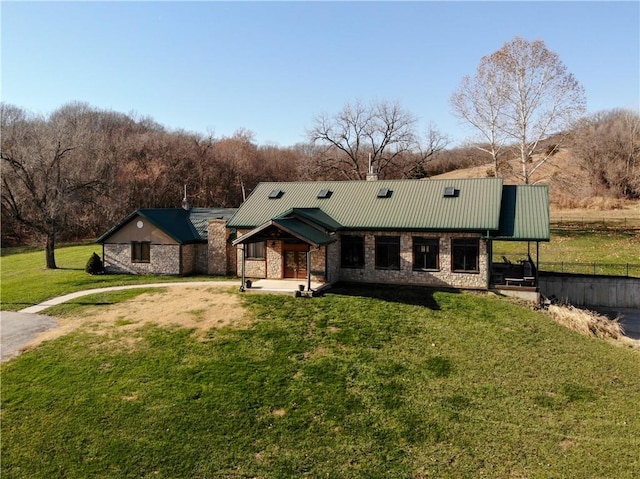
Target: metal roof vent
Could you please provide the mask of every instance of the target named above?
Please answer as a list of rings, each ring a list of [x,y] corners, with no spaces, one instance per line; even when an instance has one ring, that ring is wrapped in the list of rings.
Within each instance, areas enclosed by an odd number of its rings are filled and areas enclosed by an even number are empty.
[[[278,199],[282,197],[284,193],[285,192],[279,189],[274,189],[269,195],[269,199]]]
[[[327,189],[323,189],[321,190],[320,190],[317,196],[318,199],[325,199],[330,198],[333,192],[331,190]]]
[[[459,192],[455,187],[451,186],[448,186],[444,188],[444,192],[443,196],[446,197],[457,197]]]
[[[392,195],[393,191],[387,188],[380,188],[377,194],[377,197],[380,198],[390,198]]]

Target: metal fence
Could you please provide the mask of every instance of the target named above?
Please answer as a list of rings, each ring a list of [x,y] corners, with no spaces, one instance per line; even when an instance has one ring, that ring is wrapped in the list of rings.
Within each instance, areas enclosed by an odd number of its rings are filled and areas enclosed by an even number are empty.
[[[570,262],[540,262],[539,267],[540,271],[549,272],[578,274],[610,276],[640,277],[640,264],[622,263],[604,263],[594,262],[590,263]]]
[[[608,217],[604,216],[599,218],[593,216],[585,217],[578,217],[556,217],[551,219],[551,228],[558,230],[576,230],[580,231],[589,230],[614,230],[625,231],[640,230],[640,218],[622,218]]]

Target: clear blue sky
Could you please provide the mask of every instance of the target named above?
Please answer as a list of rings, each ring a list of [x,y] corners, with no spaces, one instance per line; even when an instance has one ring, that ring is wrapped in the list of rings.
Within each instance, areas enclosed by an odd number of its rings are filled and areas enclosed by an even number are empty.
[[[70,101],[84,101],[95,107],[151,117],[168,128],[225,136],[240,128],[252,130],[259,144],[275,143],[285,147],[300,142],[318,114],[338,112],[346,102],[380,100],[397,101],[419,118],[423,130],[430,121],[457,142],[472,133],[452,115],[448,99],[464,75],[473,74],[482,56],[490,54],[517,35],[530,40],[543,39],[586,89],[589,112],[615,108],[640,108],[640,2],[206,2],[1,2],[1,88],[0,99],[36,113],[48,113]]]

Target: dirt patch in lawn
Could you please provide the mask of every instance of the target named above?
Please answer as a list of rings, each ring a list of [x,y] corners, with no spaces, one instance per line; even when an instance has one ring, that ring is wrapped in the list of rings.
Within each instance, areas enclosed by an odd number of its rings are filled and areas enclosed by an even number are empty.
[[[57,338],[82,328],[95,334],[111,335],[112,333],[138,329],[148,324],[153,324],[165,327],[176,327],[193,329],[198,336],[202,337],[213,328],[231,327],[242,328],[247,327],[251,322],[242,306],[238,295],[228,291],[228,286],[188,286],[173,286],[165,290],[146,293],[126,301],[105,307],[84,309],[82,315],[58,318],[59,327],[40,334],[27,347],[33,347],[45,341]]]

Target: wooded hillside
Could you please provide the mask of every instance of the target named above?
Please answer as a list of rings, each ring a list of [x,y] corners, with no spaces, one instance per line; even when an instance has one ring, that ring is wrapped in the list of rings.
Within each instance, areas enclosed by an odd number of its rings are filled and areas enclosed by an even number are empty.
[[[137,207],[180,207],[186,185],[189,202],[196,207],[237,207],[260,181],[348,179],[367,169],[367,158],[373,153],[379,178],[419,178],[445,174],[452,175],[461,168],[475,168],[460,174],[477,177],[492,176],[491,158],[473,144],[463,148],[446,148],[446,137],[433,128],[429,131],[427,143],[418,143],[411,120],[397,137],[387,137],[389,124],[407,113],[395,105],[382,104],[371,106],[368,127],[375,129],[361,148],[347,151],[323,138],[310,136],[308,143],[289,146],[257,145],[251,131],[240,130],[230,137],[218,137],[183,131],[169,131],[152,119],[97,109],[85,104],[71,103],[46,116],[32,115],[13,105],[2,104],[1,170],[2,176],[2,246],[95,238]],[[547,165],[536,172],[533,183],[550,183],[553,202],[582,207],[587,198],[600,197],[623,200],[640,198],[640,122],[638,114],[626,111],[610,111],[586,119],[571,132],[569,144],[556,145],[553,138],[540,146],[540,154],[548,155]],[[500,163],[499,175],[511,183],[522,182],[510,160],[516,160],[515,152],[506,150]],[[382,110],[391,117],[374,116]],[[393,145],[380,151],[376,145]]]

